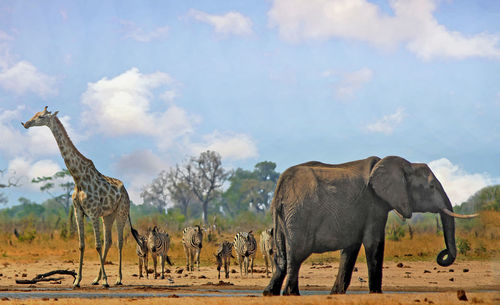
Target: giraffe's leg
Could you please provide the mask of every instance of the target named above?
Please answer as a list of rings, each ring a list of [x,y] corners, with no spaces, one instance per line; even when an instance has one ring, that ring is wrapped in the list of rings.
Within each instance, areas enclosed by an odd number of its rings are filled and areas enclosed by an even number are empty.
[[[117,220],[117,231],[118,247],[119,263],[118,276],[115,285],[122,285],[122,259],[123,239],[123,232],[127,219],[127,217],[119,216]]]
[[[96,250],[98,254],[100,262],[102,275],[102,285],[107,288],[109,285],[107,281],[107,276],[105,272],[104,266],[104,262],[102,252],[102,242],[100,237],[100,233],[99,218],[97,217],[92,217],[91,219],[92,221],[95,239],[95,242]]]
[[[77,228],[79,236],[79,246],[80,254],[79,267],[77,276],[74,281],[73,286],[76,287],[80,287],[80,283],[82,278],[82,270],[84,253],[85,247],[84,226],[84,217],[83,212],[80,207],[75,207],[74,210],[75,216],[77,223]]]
[[[105,263],[106,261],[107,255],[110,248],[112,244],[112,225],[114,221],[114,215],[103,216],[103,218],[104,242],[104,248],[103,259]],[[99,273],[95,279],[92,283],[92,285],[98,285],[100,280],[101,280],[102,275],[102,271],[100,268]]]

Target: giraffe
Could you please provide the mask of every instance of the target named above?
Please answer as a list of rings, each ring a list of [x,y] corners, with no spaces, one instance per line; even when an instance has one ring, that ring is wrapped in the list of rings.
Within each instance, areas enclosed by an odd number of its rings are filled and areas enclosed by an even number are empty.
[[[109,249],[112,243],[111,229],[115,219],[117,223],[119,260],[119,270],[116,285],[122,285],[122,260],[123,230],[128,218],[133,236],[138,244],[138,232],[132,227],[129,214],[130,202],[127,191],[120,180],[103,175],[96,169],[92,161],[81,154],[73,144],[61,122],[57,117],[58,111],[52,113],[47,111],[47,105],[44,110],[35,114],[28,122],[21,124],[27,129],[34,126],[48,126],[55,138],[64,161],[75,182],[75,187],[72,197],[79,236],[79,243],[80,257],[78,274],[73,284],[74,287],[79,287],[82,277],[82,269],[85,246],[84,231],[84,216],[88,216],[92,223],[95,237],[95,245],[101,264],[98,276],[91,284],[98,285],[101,279],[103,287],[109,287],[104,267],[104,263]],[[99,223],[99,218],[103,219],[104,241],[104,252],[102,252]]]

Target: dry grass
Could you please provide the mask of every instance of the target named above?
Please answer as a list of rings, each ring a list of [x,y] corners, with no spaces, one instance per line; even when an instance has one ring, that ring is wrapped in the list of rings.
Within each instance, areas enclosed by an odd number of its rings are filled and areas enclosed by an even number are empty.
[[[442,305],[455,304],[466,304],[466,302],[458,300],[456,292],[448,292],[450,293],[405,294],[360,295],[307,296],[293,297],[267,297],[263,298],[249,297],[191,297],[187,298],[183,297],[178,298],[174,297],[164,298],[139,298],[89,299],[61,299],[57,300],[51,299],[9,300],[1,302],[4,304],[57,304],[82,305],[100,303],[111,305],[125,304],[135,304],[139,305],[143,304],[202,305],[216,305],[234,303],[245,305],[252,305],[263,304],[274,305],[315,304],[319,305],[330,304],[335,304],[346,305],[357,304],[388,305],[411,304],[438,304]],[[500,295],[493,293],[468,293],[469,303],[480,304],[500,304]]]
[[[3,262],[35,262],[43,258],[53,258],[59,261],[78,261],[79,254],[77,238],[71,239],[60,239],[58,232],[50,234],[39,235],[31,242],[20,242],[11,234],[0,234],[0,256]],[[466,239],[470,244],[470,251],[465,255],[459,254],[458,260],[469,260],[500,259],[500,212],[486,211],[480,215],[481,225],[471,230],[457,229],[456,235],[457,239]],[[415,233],[412,240],[407,236],[398,241],[386,240],[385,251],[385,260],[391,261],[403,259],[409,261],[423,260],[428,261],[434,260],[436,256],[445,246],[442,234],[438,235],[434,233]],[[215,259],[212,254],[216,251],[216,244],[224,240],[232,241],[235,233],[224,233],[215,237],[215,241],[209,242],[205,239],[201,257],[201,266],[210,266],[215,264]],[[171,248],[169,255],[176,266],[181,266],[185,265],[185,256],[181,241],[182,237],[180,232],[171,232]],[[123,258],[126,263],[137,262],[135,251],[136,244],[131,235],[127,232],[124,245]],[[305,262],[336,262],[339,258],[339,251],[320,254],[314,254]],[[94,248],[95,242],[92,234],[88,232],[86,236],[86,242],[85,261],[97,261],[97,256]],[[114,262],[117,258],[117,249],[115,243],[111,248],[107,259]],[[256,258],[256,264],[264,264],[259,248]],[[364,249],[361,249],[358,261],[365,262]],[[116,243],[116,232],[114,231],[113,239]],[[254,234],[259,237],[260,231]]]

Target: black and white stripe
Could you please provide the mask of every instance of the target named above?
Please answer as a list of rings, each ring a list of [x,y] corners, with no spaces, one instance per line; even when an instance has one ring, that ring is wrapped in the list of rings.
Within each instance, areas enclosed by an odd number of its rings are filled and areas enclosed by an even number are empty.
[[[157,267],[157,256],[160,256],[161,266],[161,279],[164,279],[164,272],[165,260],[170,265],[172,265],[169,258],[167,254],[170,246],[170,237],[168,233],[162,232],[155,226],[152,230],[151,227],[148,231],[148,236],[147,241],[148,247],[152,257],[154,266],[154,278],[157,279],[156,265]]]
[[[203,234],[201,227],[197,225],[194,227],[188,227],[183,230],[183,237],[182,241],[184,248],[186,256],[186,264],[188,271],[194,271],[194,262],[196,262],[198,267],[199,272],[200,258],[200,253],[202,248]]]
[[[240,232],[236,234],[233,244],[235,249],[240,267],[240,277],[242,277],[242,261],[244,261],[245,276],[249,275],[248,274],[249,261],[250,261],[250,265],[252,276],[253,278],[253,263],[255,256],[257,245],[256,241],[253,235],[252,231],[248,232]]]
[[[273,255],[274,249],[273,251],[274,246],[273,229],[274,228],[270,228],[263,231],[260,236],[260,248],[265,262],[266,268],[266,276],[269,277],[269,272],[268,267],[270,263],[272,272],[274,272]]]
[[[139,260],[138,266],[139,264],[139,278],[143,277],[142,271],[143,265],[146,275],[147,279],[148,277],[148,253],[149,251],[147,241],[147,237],[139,234],[138,239],[138,243],[136,248],[136,252]]]
[[[220,269],[224,263],[225,278],[229,278],[229,274],[230,258],[232,258],[233,257],[232,252],[233,244],[227,241],[223,241],[218,247],[215,256],[217,261],[218,279],[220,279]]]

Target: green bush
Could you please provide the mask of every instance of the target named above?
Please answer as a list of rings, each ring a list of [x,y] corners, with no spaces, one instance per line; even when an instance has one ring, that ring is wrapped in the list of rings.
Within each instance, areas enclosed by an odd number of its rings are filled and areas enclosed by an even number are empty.
[[[395,224],[389,228],[386,233],[387,239],[395,241],[399,241],[401,239],[405,236],[405,232],[402,226],[397,224]]]
[[[467,252],[471,250],[470,246],[470,242],[467,239],[457,238],[457,247],[461,255],[467,255]]]
[[[36,230],[27,230],[25,231],[19,235],[18,240],[22,242],[26,242],[26,241],[30,243],[36,238]]]

